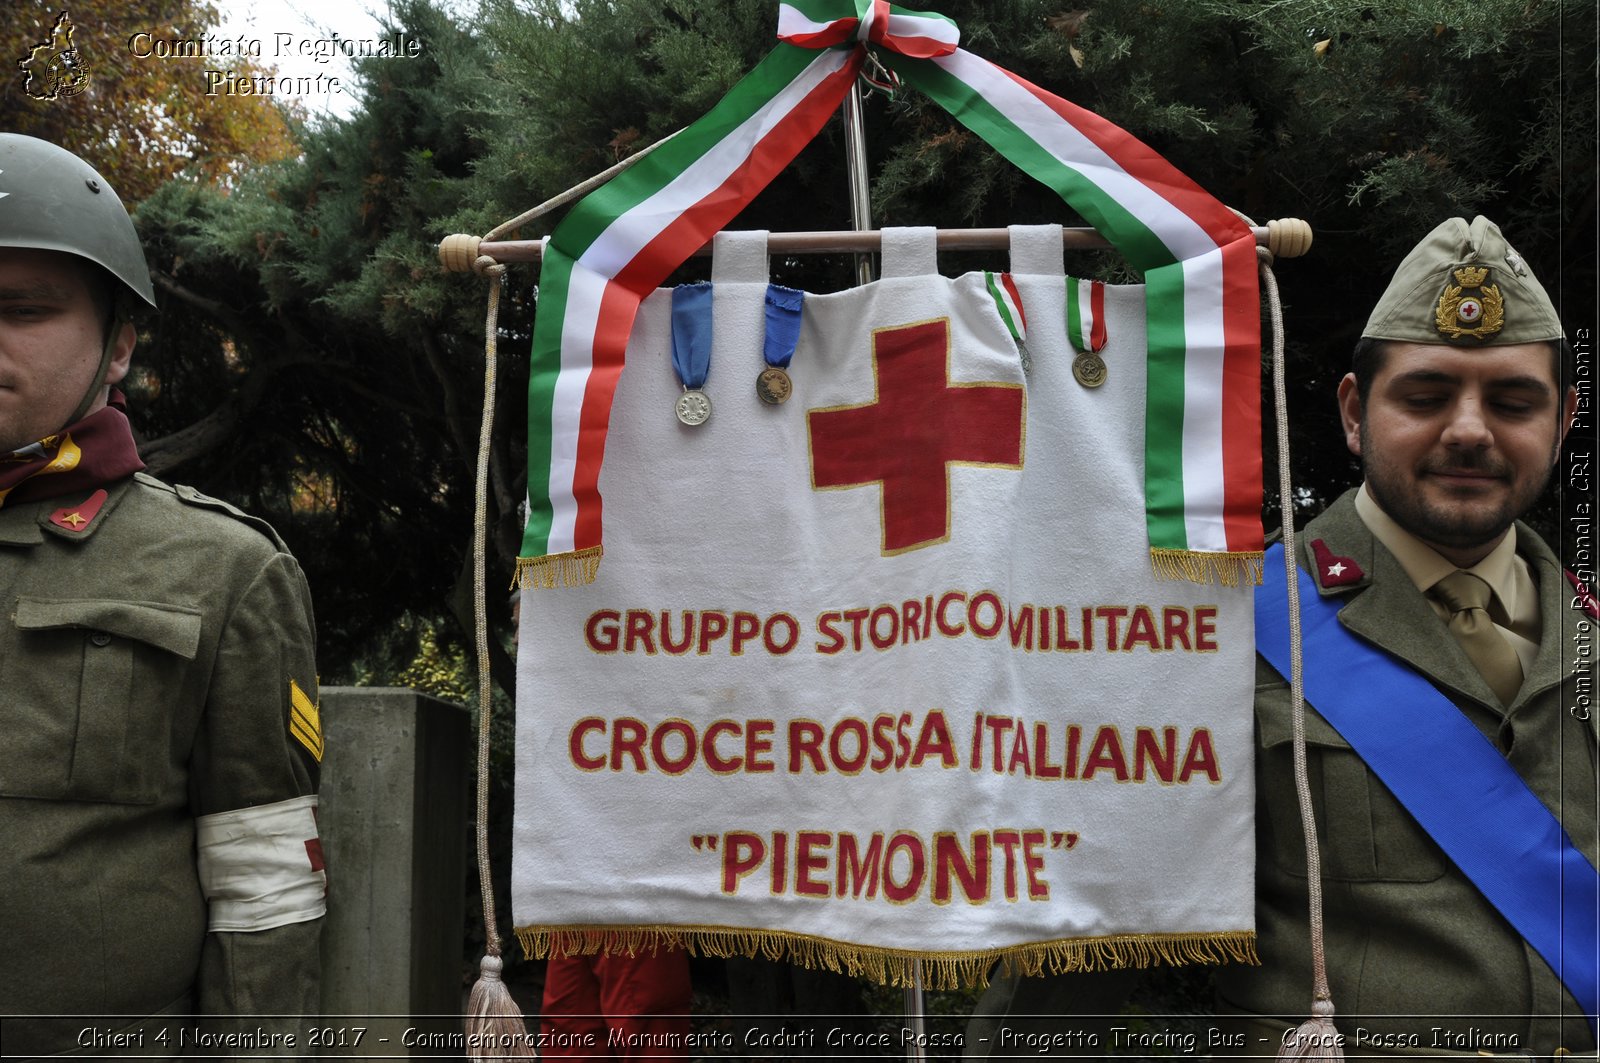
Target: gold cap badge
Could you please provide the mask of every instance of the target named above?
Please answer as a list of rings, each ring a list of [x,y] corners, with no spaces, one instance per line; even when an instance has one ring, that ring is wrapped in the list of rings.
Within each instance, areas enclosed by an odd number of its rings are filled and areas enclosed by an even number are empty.
[[[1446,283],[1438,301],[1435,317],[1435,328],[1448,339],[1472,338],[1480,339],[1501,331],[1504,319],[1504,301],[1498,286],[1485,283],[1490,271],[1483,267],[1464,266],[1451,274],[1456,283]]]

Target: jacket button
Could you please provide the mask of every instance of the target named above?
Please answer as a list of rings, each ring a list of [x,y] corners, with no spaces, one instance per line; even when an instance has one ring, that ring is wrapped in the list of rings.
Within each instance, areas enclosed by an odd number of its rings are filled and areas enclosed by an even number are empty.
[[[96,647],[103,647],[107,645],[112,641],[112,637],[108,632],[98,630],[91,632],[90,640]]]

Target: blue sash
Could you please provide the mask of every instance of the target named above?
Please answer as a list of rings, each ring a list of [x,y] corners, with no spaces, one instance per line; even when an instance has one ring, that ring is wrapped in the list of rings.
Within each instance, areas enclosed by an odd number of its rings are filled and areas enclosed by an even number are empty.
[[[1305,699],[1335,728],[1470,881],[1546,961],[1582,1007],[1593,1031],[1600,1008],[1600,873],[1573,844],[1558,821],[1481,731],[1426,679],[1395,658],[1347,631],[1337,620],[1341,602],[1322,598],[1310,577],[1299,569]],[[1290,674],[1289,624],[1282,544],[1267,551],[1263,584],[1256,592],[1256,649],[1285,678]]]

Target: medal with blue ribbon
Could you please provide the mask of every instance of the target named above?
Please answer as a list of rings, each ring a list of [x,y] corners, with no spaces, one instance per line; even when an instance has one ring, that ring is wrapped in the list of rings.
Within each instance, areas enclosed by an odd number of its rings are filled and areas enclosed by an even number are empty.
[[[759,374],[756,384],[757,395],[764,404],[777,405],[786,401],[793,391],[793,384],[787,372],[798,342],[802,318],[804,295],[802,291],[769,283],[765,298],[765,326],[763,352],[766,368]]]
[[[705,423],[711,415],[711,401],[702,390],[709,375],[713,335],[713,287],[710,281],[675,287],[672,294],[672,363],[684,390],[674,405],[679,422],[692,427]]]

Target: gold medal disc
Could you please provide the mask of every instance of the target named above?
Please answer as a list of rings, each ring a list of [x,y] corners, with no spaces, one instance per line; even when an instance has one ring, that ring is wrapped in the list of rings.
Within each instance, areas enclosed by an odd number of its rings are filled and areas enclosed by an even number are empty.
[[[1089,388],[1097,388],[1106,381],[1107,367],[1099,355],[1093,352],[1082,352],[1075,358],[1072,368],[1075,379],[1083,386]]]
[[[793,392],[793,383],[783,368],[769,366],[760,373],[756,382],[756,392],[761,401],[770,405],[777,405],[786,401]]]

